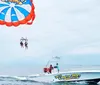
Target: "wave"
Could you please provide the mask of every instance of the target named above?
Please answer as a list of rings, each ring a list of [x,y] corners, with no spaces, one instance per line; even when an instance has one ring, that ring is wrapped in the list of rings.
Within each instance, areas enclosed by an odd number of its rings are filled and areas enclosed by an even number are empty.
[[[27,76],[0,76],[0,81],[15,81],[28,82],[38,82],[33,80],[29,80],[28,81]]]

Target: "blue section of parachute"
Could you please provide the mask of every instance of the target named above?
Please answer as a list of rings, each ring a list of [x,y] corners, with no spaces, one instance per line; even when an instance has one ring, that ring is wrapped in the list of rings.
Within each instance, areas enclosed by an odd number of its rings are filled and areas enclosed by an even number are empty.
[[[18,21],[18,19],[15,11],[13,7],[11,10],[11,21],[13,22]]]
[[[6,6],[10,6],[9,5],[5,4],[0,4],[0,7]]]
[[[10,7],[8,7],[6,8],[0,12],[0,20],[5,20],[5,17],[7,12]]]
[[[17,8],[25,17],[28,16],[29,12],[23,8],[18,6],[15,6],[15,8]]]
[[[20,5],[15,3],[14,3],[15,4],[14,7],[9,4],[12,4],[13,2],[11,2],[9,1],[9,2],[7,1],[7,2],[4,2],[4,4],[3,3],[0,3],[0,9],[1,11],[0,11],[0,20],[5,21],[5,18],[8,11],[8,10],[11,12],[9,14],[10,14],[11,22],[17,22],[18,21],[18,15],[16,14],[16,10],[19,11],[17,13],[20,12],[26,18],[29,15],[29,12],[25,9],[24,6],[22,7],[21,5],[29,5],[32,6],[32,3],[31,0],[26,0],[25,2],[24,0],[20,0],[20,1],[24,1],[23,4]],[[15,9],[17,9],[15,10]]]

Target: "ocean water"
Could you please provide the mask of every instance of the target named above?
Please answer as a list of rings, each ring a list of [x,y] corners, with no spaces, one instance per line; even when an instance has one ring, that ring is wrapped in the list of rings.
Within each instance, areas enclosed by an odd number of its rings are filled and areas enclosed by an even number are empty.
[[[100,85],[100,84],[88,84],[84,82],[75,82],[77,83],[73,82],[69,82],[55,83],[44,83],[36,82],[24,81],[25,82],[21,81],[0,81],[0,85]]]
[[[0,74],[0,85],[100,85],[100,81],[98,84],[88,84],[85,82],[68,82],[54,83],[43,83],[31,81],[28,80],[22,81],[17,80],[15,77],[9,76],[1,76]],[[81,68],[81,69],[85,69],[83,68]],[[89,69],[89,68],[88,67],[88,69]],[[79,69],[80,69],[80,68],[79,68]]]

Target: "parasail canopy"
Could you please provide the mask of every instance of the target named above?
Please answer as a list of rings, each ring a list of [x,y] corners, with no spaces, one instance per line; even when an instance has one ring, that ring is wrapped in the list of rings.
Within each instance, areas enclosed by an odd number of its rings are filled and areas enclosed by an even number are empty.
[[[0,0],[0,25],[13,26],[18,26],[22,24],[26,24],[31,25],[32,24],[35,17],[35,11],[34,13],[35,6],[34,8],[33,0]]]

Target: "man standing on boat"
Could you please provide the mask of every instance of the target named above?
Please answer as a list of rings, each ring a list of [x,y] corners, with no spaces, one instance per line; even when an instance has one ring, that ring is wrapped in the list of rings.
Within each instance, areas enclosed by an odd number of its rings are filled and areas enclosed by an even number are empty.
[[[53,68],[52,65],[52,63],[49,68],[49,73],[52,73]]]
[[[59,67],[57,62],[55,67],[54,65],[54,68],[56,68],[59,74]]]

